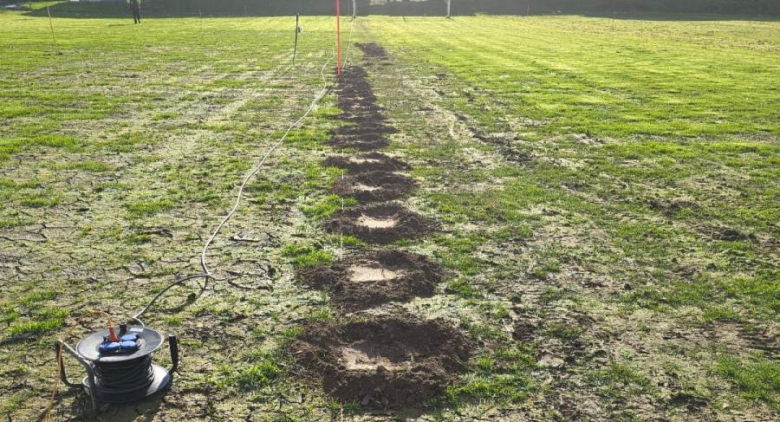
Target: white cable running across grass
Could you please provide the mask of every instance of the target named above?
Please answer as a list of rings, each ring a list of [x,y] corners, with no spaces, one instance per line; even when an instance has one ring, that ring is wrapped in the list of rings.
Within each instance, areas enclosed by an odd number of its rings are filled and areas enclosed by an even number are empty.
[[[332,60],[331,56],[323,66],[321,71],[321,75],[324,85],[322,90],[317,95],[304,114],[289,127],[284,134],[266,153],[258,164],[245,176],[237,194],[235,202],[231,209],[216,228],[206,242],[201,254],[201,266],[204,272],[204,276],[207,280],[213,276],[207,266],[206,259],[209,247],[224,226],[232,219],[239,207],[246,186],[251,179],[262,167],[270,156],[286,139],[291,131],[301,124],[301,123],[315,108],[317,104],[328,92],[328,86],[325,75],[325,69]]]
[[[330,89],[325,73],[326,69],[333,59],[336,52],[332,52],[330,57],[326,61],[320,71],[323,87],[317,94],[304,114],[289,127],[284,134],[266,153],[261,160],[244,178],[237,194],[235,202],[229,213],[225,216],[206,242],[202,251],[200,259],[203,274],[192,275],[176,280],[157,293],[141,310],[130,318],[143,327],[146,326],[140,318],[151,308],[156,301],[172,288],[190,280],[204,278],[206,282],[202,285],[198,284],[202,292],[206,290],[209,279],[215,278],[209,270],[206,261],[208,250],[211,244],[222,229],[233,217],[238,209],[246,186],[254,175],[260,170],[272,153],[282,145],[292,130],[299,126],[314,109]],[[44,422],[48,419],[53,408],[58,385],[59,378],[56,378],[51,401],[43,417]],[[352,37],[352,24],[350,29],[349,44],[345,61],[347,63]],[[62,353],[62,345],[59,352]],[[61,360],[57,363],[61,365]]]
[[[232,219],[239,207],[246,186],[251,179],[260,169],[265,163],[271,154],[283,144],[291,131],[300,125],[303,121],[316,107],[319,102],[327,93],[329,89],[325,74],[325,70],[333,59],[333,54],[321,68],[321,78],[323,83],[323,87],[312,102],[304,114],[289,127],[281,138],[266,153],[258,164],[245,176],[237,194],[235,203],[231,210],[220,223],[208,239],[204,246],[201,255],[201,265],[207,283],[209,278],[214,278],[207,266],[206,259],[209,247],[224,226]],[[347,56],[345,59],[345,64],[351,48],[352,32],[353,26],[351,24],[348,45]]]
[[[255,174],[260,170],[272,153],[282,145],[290,133],[305,120],[330,89],[325,72],[335,55],[335,50],[322,67],[320,73],[323,86],[302,116],[289,126],[284,134],[264,155],[259,163],[246,174],[238,191],[234,205],[208,238],[200,254],[200,264],[204,273],[188,276],[177,280],[167,286],[162,290],[140,311],[130,318],[144,325],[140,317],[149,310],[154,303],[170,289],[188,280],[204,278],[206,282],[202,285],[198,284],[202,292],[206,290],[210,279],[218,280],[210,271],[206,261],[209,248],[217,236],[224,227],[234,216],[240,206],[242,196],[248,183]],[[347,52],[345,59],[345,65],[348,60],[352,42],[352,36],[354,24],[351,24]]]

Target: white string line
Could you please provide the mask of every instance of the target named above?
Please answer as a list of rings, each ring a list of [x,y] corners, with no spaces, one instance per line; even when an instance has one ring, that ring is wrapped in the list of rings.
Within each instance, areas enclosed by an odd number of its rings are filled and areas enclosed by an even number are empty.
[[[354,21],[356,19],[352,19],[350,23],[350,31],[348,40],[348,44],[347,51],[345,55],[345,62],[344,60],[345,65],[349,62],[350,54],[352,47],[352,38],[354,26],[355,26]]]
[[[316,96],[304,114],[291,125],[280,139],[268,150],[259,163],[246,174],[238,191],[234,205],[213,232],[204,245],[201,255],[201,266],[208,283],[208,278],[213,277],[207,265],[206,260],[209,247],[222,229],[234,216],[240,205],[244,190],[251,179],[262,167],[270,156],[286,139],[291,131],[300,125],[305,118],[314,110],[317,104],[328,92],[328,83],[325,74],[325,70],[332,59],[332,55],[325,63],[321,70],[321,77],[323,84],[323,88]]]
[[[339,250],[339,261],[343,261],[344,252],[343,231],[341,227],[341,225],[339,225],[339,237],[340,241]],[[345,202],[344,197],[341,197],[341,209],[342,213],[345,207]],[[342,168],[341,173],[341,181],[343,184],[344,176],[344,171]]]
[[[205,243],[201,253],[200,260],[203,273],[182,278],[172,283],[160,292],[139,312],[130,318],[142,325],[144,325],[140,318],[163,294],[173,287],[192,279],[204,278],[205,281],[203,285],[198,284],[202,291],[206,290],[209,279],[213,279],[217,280],[209,270],[206,260],[209,248],[219,233],[229,221],[233,218],[239,207],[243,193],[248,183],[255,174],[260,170],[272,153],[282,145],[291,131],[300,125],[327,93],[329,89],[325,71],[335,56],[335,49],[321,68],[320,72],[323,88],[318,93],[304,114],[289,127],[281,138],[268,150],[259,163],[246,174],[238,191],[234,205],[225,217],[224,217]],[[352,36],[354,24],[351,24],[347,53],[345,57],[345,63],[348,61],[352,43]],[[285,74],[292,66],[288,66],[281,74]]]
[[[300,125],[303,121],[314,109],[318,103],[327,93],[329,89],[327,79],[325,75],[325,70],[333,58],[332,54],[321,69],[321,79],[323,84],[323,88],[317,95],[304,114],[289,127],[284,134],[266,153],[261,160],[244,178],[236,196],[235,203],[229,212],[223,219],[213,232],[204,245],[201,255],[201,264],[207,284],[209,278],[214,278],[208,267],[206,260],[209,247],[222,229],[232,218],[238,210],[246,186],[251,179],[263,166],[271,154],[283,144],[291,131]],[[347,62],[351,49],[354,24],[351,24],[347,53],[345,57],[345,63]]]

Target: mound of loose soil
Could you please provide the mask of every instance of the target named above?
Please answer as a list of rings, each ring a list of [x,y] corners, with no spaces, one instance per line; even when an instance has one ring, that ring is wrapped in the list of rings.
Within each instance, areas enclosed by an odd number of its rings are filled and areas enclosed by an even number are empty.
[[[347,148],[356,149],[360,151],[370,151],[383,148],[389,145],[389,141],[380,134],[365,134],[367,135],[355,136],[343,136],[335,137],[326,142],[329,145],[338,149],[345,149]]]
[[[444,394],[447,387],[463,369],[470,355],[468,342],[462,333],[438,320],[423,321],[406,317],[388,317],[373,320],[357,321],[339,325],[328,323],[314,323],[306,327],[302,335],[291,344],[292,351],[306,371],[322,379],[327,394],[341,401],[358,401],[364,406],[393,407],[420,407],[428,400]]]
[[[361,67],[351,66],[344,70],[343,74],[336,89],[338,97],[338,107],[345,111],[356,110],[363,109],[376,103],[376,97],[373,92],[371,85],[367,79],[367,73]]]
[[[368,90],[351,93],[347,93],[342,90],[337,100],[337,104],[340,109],[345,112],[378,112],[382,108],[375,104],[376,102],[376,97],[371,92],[369,87]]]
[[[327,229],[333,233],[351,235],[367,242],[379,244],[388,244],[401,239],[421,237],[437,229],[439,225],[422,216],[409,211],[397,204],[378,204],[369,206],[350,208],[337,212],[327,225]]]
[[[349,125],[340,127],[330,132],[334,136],[360,136],[378,134],[382,135],[396,133],[398,130],[389,126],[385,125],[380,122],[370,122],[357,125]]]
[[[416,182],[412,179],[408,177],[390,172],[374,172],[359,174],[342,178],[332,187],[332,192],[340,196],[349,197],[353,197],[361,203],[382,202],[398,199],[412,191],[416,186]]]
[[[441,267],[431,262],[424,256],[395,250],[379,250],[365,253],[353,258],[335,264],[304,269],[297,274],[303,282],[316,289],[329,288],[332,301],[340,307],[350,311],[365,309],[378,305],[391,302],[407,301],[414,297],[429,297],[434,294],[436,285],[441,281],[443,271]]]
[[[356,66],[351,66],[345,69],[336,91],[338,95],[338,107],[343,111],[338,119],[351,124],[337,128],[331,132],[332,137],[328,144],[336,148],[352,148],[364,151],[368,151],[386,147],[389,142],[384,135],[396,133],[396,129],[385,124],[386,119],[381,113],[381,107],[376,104],[377,99],[367,78],[367,74],[363,68]]]
[[[387,53],[385,49],[381,46],[377,44],[373,43],[359,43],[355,45],[364,53],[365,57],[370,58],[382,58],[387,57]]]
[[[368,110],[364,109],[359,112],[349,111],[344,112],[341,114],[333,116],[333,119],[338,121],[352,123],[358,125],[370,124],[376,122],[386,120],[380,113],[380,110],[378,106],[370,106]]]
[[[379,153],[375,152],[348,157],[332,157],[325,160],[322,165],[329,167],[335,167],[345,169],[353,173],[358,173],[382,171],[393,171],[406,170],[411,169],[409,165],[398,159]]]
[[[340,83],[339,87],[348,86],[357,82],[367,79],[368,73],[362,67],[353,65],[345,67],[342,71],[342,76],[338,83]]]

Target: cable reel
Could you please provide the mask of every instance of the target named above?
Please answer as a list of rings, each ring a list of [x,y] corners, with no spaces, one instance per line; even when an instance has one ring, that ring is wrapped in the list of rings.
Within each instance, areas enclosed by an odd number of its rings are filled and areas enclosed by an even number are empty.
[[[168,335],[168,340],[172,366],[168,370],[152,362],[152,354],[162,347],[164,341],[162,333],[144,326],[139,319],[164,293],[186,281],[201,278],[206,282],[200,286],[201,292],[205,291],[209,280],[214,278],[206,265],[206,257],[209,247],[221,230],[232,218],[238,209],[243,192],[250,180],[261,168],[272,153],[285,141],[292,130],[301,124],[306,117],[314,110],[317,104],[328,92],[325,70],[332,59],[327,59],[320,71],[323,87],[304,114],[290,126],[281,138],[266,153],[258,164],[244,177],[233,207],[207,240],[202,251],[200,260],[203,273],[177,280],[158,293],[133,319],[141,324],[136,326],[121,325],[118,336],[111,325],[105,330],[94,332],[80,341],[75,348],[59,339],[55,343],[56,360],[59,367],[59,378],[68,388],[83,389],[90,398],[94,412],[100,411],[100,404],[123,404],[137,402],[155,395],[169,388],[173,381],[173,375],[177,370],[179,362],[178,342],[175,334]],[[69,354],[85,369],[87,374],[80,384],[69,382],[63,359],[63,352]],[[52,402],[46,414],[46,419],[54,404],[56,385],[52,395]],[[347,51],[347,60],[352,44],[352,28],[350,28],[349,45]],[[296,38],[303,31],[296,21]],[[340,48],[339,44],[339,72],[341,68]]]
[[[137,402],[161,392],[171,385],[179,360],[177,337],[173,334],[169,335],[168,340],[172,365],[170,369],[166,369],[152,362],[152,354],[164,345],[163,335],[156,330],[142,326],[134,326],[120,325],[120,332],[116,334],[113,327],[92,333],[80,341],[74,348],[61,340],[56,341],[56,356],[60,370],[59,377],[65,385],[75,389],[82,388],[91,399],[93,410],[97,412],[101,404],[119,404]],[[87,373],[81,384],[73,383],[68,380],[63,360],[63,351],[75,358],[84,368]]]

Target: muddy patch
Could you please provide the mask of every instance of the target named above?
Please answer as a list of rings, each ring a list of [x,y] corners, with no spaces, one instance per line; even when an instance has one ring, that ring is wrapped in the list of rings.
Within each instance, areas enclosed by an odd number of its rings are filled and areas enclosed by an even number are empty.
[[[376,104],[377,99],[367,78],[367,74],[364,69],[358,66],[350,66],[345,68],[336,90],[338,107],[342,110],[341,115],[337,116],[339,120],[349,124],[334,129],[331,133],[331,138],[327,143],[335,148],[350,148],[367,151],[386,147],[389,143],[386,135],[398,132],[395,128],[385,124],[386,118],[381,114],[382,108]]]
[[[541,357],[538,365],[543,368],[558,369],[574,365],[585,360],[590,360],[605,353],[598,345],[593,343],[592,339],[597,321],[588,315],[581,313],[560,309],[543,316],[536,315],[525,309],[512,308],[517,317],[514,322],[513,338],[519,342],[536,345]]]
[[[360,137],[368,135],[381,135],[397,133],[397,129],[391,127],[377,122],[368,122],[363,124],[342,126],[342,127],[335,129],[330,133],[336,137]]]
[[[347,157],[332,157],[325,160],[322,164],[327,167],[335,167],[347,170],[353,173],[358,173],[382,171],[396,171],[409,170],[410,166],[399,159],[383,154],[374,152]]]
[[[335,136],[325,143],[337,149],[356,149],[360,151],[371,151],[384,148],[389,145],[389,140],[380,134],[364,134],[366,135],[354,136]]]
[[[380,113],[379,106],[369,107],[369,110],[364,110],[346,111],[339,115],[334,116],[334,119],[340,121],[359,125],[372,123],[374,122],[383,120],[384,118]]]
[[[348,176],[343,178],[336,183],[332,189],[332,192],[340,196],[347,197],[353,197],[361,203],[380,202],[394,200],[402,197],[410,193],[416,186],[416,182],[412,179],[408,177],[390,172],[374,172]]]
[[[689,393],[680,392],[672,395],[670,399],[670,403],[672,406],[686,409],[690,413],[699,413],[709,405],[709,400]]]
[[[754,241],[758,238],[752,233],[744,233],[734,228],[722,225],[717,225],[707,224],[699,227],[699,231],[714,240],[721,241]]]
[[[419,238],[437,229],[438,225],[434,222],[420,215],[410,211],[396,204],[382,204],[346,209],[336,213],[326,227],[331,233],[350,235],[367,242],[379,244],[387,244],[403,239]]]
[[[358,66],[351,66],[345,68],[336,91],[338,98],[338,106],[344,113],[351,114],[373,115],[381,119],[383,118],[379,112],[382,108],[375,104],[377,99],[367,78],[367,74],[364,69]]]
[[[335,264],[304,269],[299,274],[300,280],[315,289],[329,288],[331,300],[338,306],[349,311],[364,309],[385,303],[407,301],[414,297],[431,297],[435,292],[435,288],[444,275],[441,267],[431,262],[423,256],[395,250],[379,250],[364,253],[356,257]]]
[[[468,343],[463,334],[438,320],[423,321],[409,317],[393,317],[389,316],[367,321],[356,321],[338,325],[330,323],[314,323],[306,327],[302,335],[291,344],[292,351],[300,365],[313,377],[322,378],[326,393],[341,402],[357,402],[366,407],[422,407],[426,401],[444,394],[447,387],[463,369],[470,355]]]
[[[352,148],[362,151],[368,151],[383,148],[390,144],[385,135],[395,133],[395,129],[385,125],[374,122],[363,123],[363,124],[344,126],[332,131],[330,140],[326,143],[337,149]]]
[[[387,54],[386,50],[381,46],[375,43],[359,43],[355,45],[364,53],[365,58],[386,58]]]

